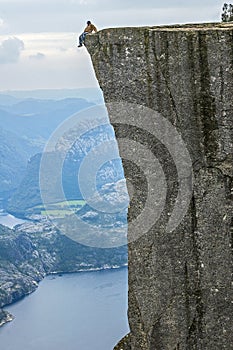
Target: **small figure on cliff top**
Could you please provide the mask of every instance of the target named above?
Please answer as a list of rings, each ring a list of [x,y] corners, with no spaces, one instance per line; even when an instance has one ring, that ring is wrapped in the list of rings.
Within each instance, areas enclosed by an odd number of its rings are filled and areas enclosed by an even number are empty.
[[[84,28],[84,32],[79,36],[79,43],[78,47],[82,47],[83,43],[84,45],[86,35],[91,33],[94,32],[92,31],[97,32],[97,29],[94,24],[91,23],[91,21],[87,21],[87,25],[85,29]]]

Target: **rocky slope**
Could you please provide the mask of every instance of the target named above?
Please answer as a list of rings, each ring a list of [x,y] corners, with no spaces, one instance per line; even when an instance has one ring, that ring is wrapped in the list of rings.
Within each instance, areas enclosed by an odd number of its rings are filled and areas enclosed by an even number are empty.
[[[0,127],[0,162],[1,166],[0,173],[0,197],[4,197],[3,193],[5,193],[14,189],[19,185],[26,172],[27,162],[31,154],[38,152],[38,148],[32,145],[21,137]]]
[[[39,223],[27,223],[18,226],[15,230],[11,230],[1,225],[0,226],[0,308],[15,301],[32,292],[37,288],[39,282],[46,274],[55,273],[64,273],[88,270],[103,269],[123,266],[127,264],[127,251],[126,247],[110,249],[100,249],[88,247],[77,243],[62,234],[48,222],[44,221]],[[0,325],[12,319],[11,315],[0,309]]]
[[[59,100],[43,100],[30,98],[18,100],[10,96],[5,96],[0,94],[0,162],[1,166],[0,171],[0,198],[3,198],[5,202],[19,186],[23,179],[23,183],[20,187],[24,190],[24,176],[27,176],[28,171],[26,170],[28,161],[34,155],[43,150],[46,141],[53,131],[68,118],[73,114],[79,112],[83,109],[93,107],[95,104],[81,98],[67,98]],[[32,192],[27,192],[26,195],[33,194],[38,196],[34,187],[31,178],[29,182],[32,188]],[[33,172],[34,159],[28,165],[30,171]],[[20,195],[19,190],[14,197],[19,203]],[[25,179],[28,181],[28,177]]]
[[[62,170],[63,191],[67,200],[77,199],[81,199],[82,195],[77,178],[80,167],[87,154],[96,147],[100,145],[108,142],[114,139],[114,134],[111,126],[109,123],[98,127],[89,130],[85,134],[80,136],[74,143],[67,153]],[[7,202],[7,211],[12,213],[17,216],[24,217],[33,212],[33,207],[42,204],[42,200],[40,192],[40,169],[42,154],[38,153],[32,157],[28,162],[25,174],[17,189]],[[111,162],[106,162],[99,170],[97,176],[97,186],[98,190],[106,184],[115,183],[124,178],[122,164],[119,158]],[[50,202],[58,202],[62,200],[61,196],[57,195],[58,191],[54,190],[54,195]],[[60,155],[61,150],[60,150],[52,156],[53,160]]]
[[[232,191],[232,154],[233,68],[232,64],[233,24],[205,24],[180,26],[106,29],[87,38],[86,44],[92,59],[97,78],[101,87],[118,140],[131,199],[129,214],[129,311],[130,335],[119,343],[116,349],[139,350],[231,349],[233,344],[232,321]],[[148,230],[143,229],[153,218]],[[138,225],[130,225],[139,217]],[[190,183],[193,171],[193,189]],[[146,219],[138,215],[146,213]],[[164,197],[164,204],[158,201]]]

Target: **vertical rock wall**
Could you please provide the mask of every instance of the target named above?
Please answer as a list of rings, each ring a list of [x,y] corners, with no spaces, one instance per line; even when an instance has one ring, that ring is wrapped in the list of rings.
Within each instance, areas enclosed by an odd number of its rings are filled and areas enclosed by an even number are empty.
[[[92,59],[95,71],[106,102],[125,102],[145,106],[157,112],[169,121],[180,134],[191,157],[193,173],[193,189],[190,202],[185,215],[179,225],[170,233],[165,230],[179,190],[179,182],[177,176],[177,166],[169,153],[156,137],[156,125],[152,116],[149,122],[151,131],[116,123],[109,110],[110,119],[114,123],[117,139],[126,138],[142,144],[158,159],[165,174],[167,190],[166,203],[160,217],[147,233],[129,243],[129,307],[128,314],[131,333],[117,345],[116,349],[146,350],[221,349],[233,349],[233,330],[232,266],[232,141],[233,95],[233,26],[229,24],[202,24],[196,25],[165,27],[120,28],[107,29],[87,38],[87,47]],[[119,143],[128,185],[134,187],[128,216],[129,222],[142,211],[144,197],[148,196],[147,175],[145,170],[124,159],[125,151]],[[144,118],[135,114],[135,126],[140,118]],[[129,238],[135,233],[129,231]]]

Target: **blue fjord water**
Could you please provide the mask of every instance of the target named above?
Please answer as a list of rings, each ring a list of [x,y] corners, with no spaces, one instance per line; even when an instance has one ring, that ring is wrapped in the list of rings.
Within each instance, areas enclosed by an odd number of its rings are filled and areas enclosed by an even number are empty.
[[[14,321],[7,324],[0,328],[0,350],[7,350],[111,350],[117,341],[129,331],[127,319],[127,268],[121,268],[123,269],[83,272],[58,276],[47,276],[40,284],[38,289],[33,293],[22,300],[6,308],[9,311],[15,316]]]
[[[6,213],[7,212],[0,211],[0,224],[6,226],[10,228],[13,228],[15,225],[24,223],[25,221],[26,220],[19,219],[10,214]]]
[[[127,268],[119,269],[76,273],[72,274],[65,274],[61,276],[54,275],[48,276],[39,284],[39,288],[33,293],[20,301],[5,308],[15,316],[14,321],[7,324],[0,328],[0,350],[110,350],[129,330],[127,318]],[[24,221],[9,215],[2,215],[0,218],[0,224],[11,227]]]

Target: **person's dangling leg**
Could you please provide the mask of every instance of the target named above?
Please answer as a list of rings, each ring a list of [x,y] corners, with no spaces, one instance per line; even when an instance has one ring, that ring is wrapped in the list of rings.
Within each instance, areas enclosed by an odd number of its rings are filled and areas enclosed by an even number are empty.
[[[85,44],[85,38],[87,34],[87,32],[84,32],[82,35],[82,44]]]
[[[80,47],[84,44],[86,35],[89,34],[87,32],[83,32],[80,36],[79,39],[79,43],[78,47]]]
[[[79,37],[79,43],[78,47],[81,47],[82,45],[82,33]]]

